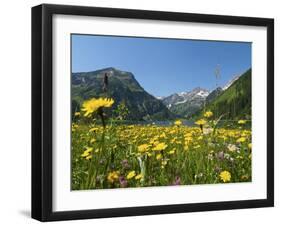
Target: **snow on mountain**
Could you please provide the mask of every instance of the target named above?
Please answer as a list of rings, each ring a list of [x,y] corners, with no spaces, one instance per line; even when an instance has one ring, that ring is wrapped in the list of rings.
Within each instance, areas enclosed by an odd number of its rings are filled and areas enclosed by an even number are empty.
[[[196,102],[197,98],[200,103],[203,99],[203,102],[208,95],[209,95],[209,91],[205,89],[198,87],[191,91],[185,92],[176,93],[162,99],[162,100],[167,107],[172,107],[170,106],[181,104],[195,100]]]
[[[178,93],[178,95],[183,97],[188,93],[186,92],[182,92]]]
[[[160,96],[155,96],[155,98],[159,100],[162,100],[166,97]]]
[[[173,104],[176,105],[184,103],[188,101],[188,99],[184,99],[186,100],[176,102],[176,103]]]
[[[210,93],[202,90],[200,90],[196,95],[203,97],[207,97],[209,94]]]
[[[208,95],[209,95],[209,91],[205,89],[198,87],[190,91],[185,92],[175,93],[161,100],[167,106],[170,111],[177,115],[180,115],[186,117],[190,116],[192,114],[198,110],[203,106]]]

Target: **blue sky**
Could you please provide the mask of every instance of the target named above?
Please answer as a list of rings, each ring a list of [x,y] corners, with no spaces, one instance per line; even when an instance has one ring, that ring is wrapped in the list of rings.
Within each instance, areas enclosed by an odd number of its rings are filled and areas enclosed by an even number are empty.
[[[151,38],[137,38],[109,36],[81,35],[72,35],[72,72],[85,72],[92,71],[108,67],[114,67],[121,70],[132,72],[143,88],[151,94],[155,96],[166,96],[176,92],[189,91],[196,87],[201,87],[210,90],[216,88],[215,68],[219,65],[221,76],[217,83],[221,86],[225,85],[228,81],[236,75],[245,71],[251,67],[251,43],[206,41],[194,40],[163,39]]]

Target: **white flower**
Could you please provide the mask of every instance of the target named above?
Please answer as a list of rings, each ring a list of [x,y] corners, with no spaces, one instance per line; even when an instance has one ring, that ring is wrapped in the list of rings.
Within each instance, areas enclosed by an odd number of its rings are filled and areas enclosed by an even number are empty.
[[[227,149],[228,147],[228,150],[232,152],[237,151],[237,149],[238,149],[236,145],[232,144],[228,144]]]
[[[203,130],[203,134],[206,135],[207,135],[213,132],[213,128],[204,128]]]

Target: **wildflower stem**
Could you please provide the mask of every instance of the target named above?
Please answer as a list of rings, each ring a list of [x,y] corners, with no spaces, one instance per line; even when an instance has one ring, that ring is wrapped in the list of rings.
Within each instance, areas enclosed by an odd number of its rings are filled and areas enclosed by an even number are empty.
[[[98,109],[98,113],[101,118],[102,123],[104,130],[106,127],[105,119],[104,115],[103,110],[104,109],[100,108]]]

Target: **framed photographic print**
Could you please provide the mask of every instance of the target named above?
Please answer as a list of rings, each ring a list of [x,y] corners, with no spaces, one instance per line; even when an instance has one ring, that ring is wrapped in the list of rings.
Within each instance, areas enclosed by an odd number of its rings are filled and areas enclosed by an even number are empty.
[[[47,221],[172,213],[274,206],[274,19],[152,11],[43,4],[32,8],[32,217],[41,221]]]

